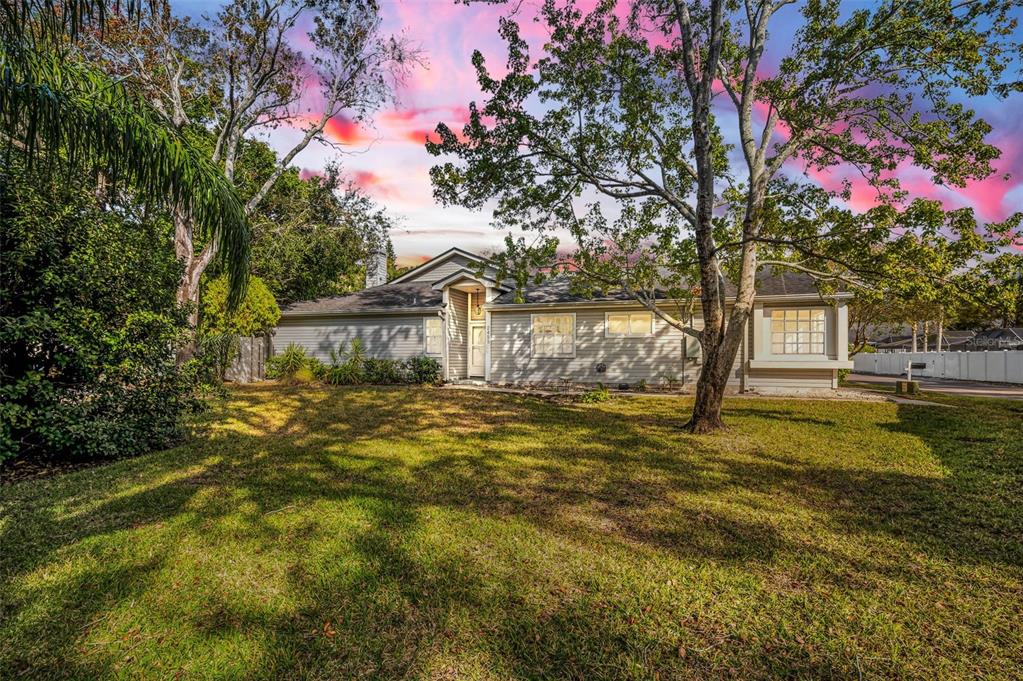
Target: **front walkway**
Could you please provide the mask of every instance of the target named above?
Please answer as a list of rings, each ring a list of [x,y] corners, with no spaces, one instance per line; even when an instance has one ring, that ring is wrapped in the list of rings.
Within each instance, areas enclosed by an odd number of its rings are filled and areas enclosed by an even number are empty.
[[[967,381],[947,380],[921,377],[914,379],[919,381],[921,390],[952,395],[997,398],[1013,400],[1023,400],[1023,386]],[[903,378],[896,376],[884,376],[852,373],[846,379],[851,382],[885,385],[891,385]]]

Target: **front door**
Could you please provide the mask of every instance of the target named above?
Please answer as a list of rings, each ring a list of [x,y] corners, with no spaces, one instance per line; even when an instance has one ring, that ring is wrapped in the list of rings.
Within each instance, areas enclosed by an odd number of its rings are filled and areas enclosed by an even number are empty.
[[[484,361],[485,363],[485,324],[470,324],[469,354],[467,372],[471,376],[483,376],[485,372]]]

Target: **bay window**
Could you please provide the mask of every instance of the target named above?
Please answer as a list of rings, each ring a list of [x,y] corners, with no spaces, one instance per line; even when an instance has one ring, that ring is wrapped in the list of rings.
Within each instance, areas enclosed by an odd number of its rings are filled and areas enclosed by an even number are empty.
[[[826,314],[824,309],[798,308],[800,309],[776,309],[771,311],[770,324],[771,352],[775,355],[825,355],[825,342]]]

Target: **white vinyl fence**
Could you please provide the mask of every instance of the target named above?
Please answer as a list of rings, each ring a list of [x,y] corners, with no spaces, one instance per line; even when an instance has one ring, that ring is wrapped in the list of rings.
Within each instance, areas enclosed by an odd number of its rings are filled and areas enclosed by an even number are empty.
[[[996,350],[992,351],[952,352],[922,352],[859,354],[853,357],[855,372],[884,375],[904,375],[909,362],[927,364],[925,369],[913,369],[913,378],[937,378],[1023,384],[1023,351]]]

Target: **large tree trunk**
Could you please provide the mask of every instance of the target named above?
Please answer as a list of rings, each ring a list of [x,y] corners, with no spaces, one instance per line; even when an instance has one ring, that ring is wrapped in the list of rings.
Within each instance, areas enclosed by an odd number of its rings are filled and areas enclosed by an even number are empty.
[[[184,267],[176,294],[176,300],[178,304],[187,308],[188,312],[187,318],[190,331],[190,339],[177,350],[176,360],[179,365],[195,356],[197,348],[196,337],[199,315],[199,298],[201,277],[215,255],[215,242],[211,240],[200,253],[196,254],[194,250],[192,218],[187,214],[183,206],[175,206],[173,214],[175,229],[175,254]]]
[[[939,308],[939,315],[937,323],[937,343],[936,350],[940,352],[944,351],[944,308]]]
[[[727,382],[727,370],[722,376],[719,367],[718,354],[715,352],[711,361],[705,361],[698,380],[695,400],[691,417],[685,427],[688,431],[697,434],[708,433],[725,428],[721,413],[725,389]]]

